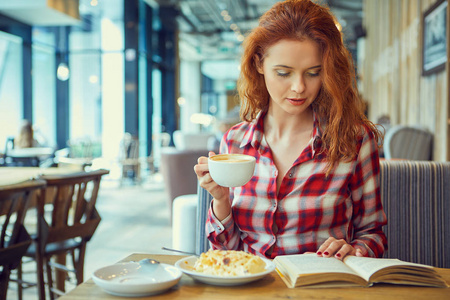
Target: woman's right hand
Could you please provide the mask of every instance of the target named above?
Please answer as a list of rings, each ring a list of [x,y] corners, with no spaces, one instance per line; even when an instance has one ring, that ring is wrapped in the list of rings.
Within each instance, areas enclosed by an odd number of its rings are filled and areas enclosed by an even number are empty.
[[[194,165],[194,170],[197,176],[199,183],[199,185],[210,193],[214,199],[213,204],[213,208],[215,216],[220,220],[225,219],[229,214],[231,210],[231,207],[229,199],[229,188],[218,185],[212,178],[209,172],[208,161],[208,157],[203,156],[198,159],[198,164]],[[214,155],[214,152],[209,152],[209,156]]]

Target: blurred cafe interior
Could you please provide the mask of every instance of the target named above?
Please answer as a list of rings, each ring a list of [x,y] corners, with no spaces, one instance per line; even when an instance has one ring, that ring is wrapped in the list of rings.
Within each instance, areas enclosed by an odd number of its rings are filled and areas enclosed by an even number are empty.
[[[217,142],[228,127],[239,122],[239,101],[236,90],[242,41],[258,20],[278,0],[0,0],[0,185],[13,177],[12,168],[71,168],[81,171],[108,170],[103,175],[96,208],[103,219],[88,244],[84,264],[84,278],[88,280],[93,270],[116,261],[133,252],[162,252],[161,247],[176,245],[172,240],[176,198],[197,193],[197,179],[192,168],[199,156],[218,150]],[[383,1],[361,0],[319,0],[327,4],[335,15],[347,47],[352,54],[356,70],[359,90],[365,102],[367,117],[385,133],[384,144],[379,150],[383,159],[399,159],[447,162],[450,158],[450,100],[448,63],[449,25],[447,0],[397,0]],[[32,142],[22,148],[20,138],[25,125],[31,132]],[[38,299],[37,286],[23,291],[24,299]],[[17,295],[16,283],[9,282],[8,299],[15,299]],[[124,236],[122,240],[113,241],[113,236]]]
[[[159,166],[161,145],[187,142],[182,134],[213,134],[221,120],[234,118],[239,105],[235,90],[239,69],[240,45],[245,35],[257,22],[259,16],[277,1],[273,0],[248,0],[244,1],[224,0],[205,1],[159,0],[132,1],[114,0],[23,0],[19,1],[0,1],[0,30],[1,35],[0,148],[3,153],[12,145],[6,142],[17,135],[24,119],[32,123],[36,138],[41,144],[57,150],[69,149],[60,156],[104,158],[107,163],[120,156],[120,145],[126,132],[139,141],[139,157],[154,157],[154,165]],[[352,53],[357,69],[359,89],[367,104],[367,112],[370,119],[387,127],[398,125],[423,127],[433,135],[433,143],[429,159],[444,161],[449,159],[449,121],[447,59],[433,72],[424,75],[422,24],[423,13],[434,4],[436,0],[378,2],[357,0],[330,0],[322,2],[329,5],[339,21],[347,46]],[[179,147],[199,147],[198,143]]]

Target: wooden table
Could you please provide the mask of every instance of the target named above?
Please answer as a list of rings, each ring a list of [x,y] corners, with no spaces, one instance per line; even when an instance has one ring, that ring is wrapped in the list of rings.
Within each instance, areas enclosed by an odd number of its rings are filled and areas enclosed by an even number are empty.
[[[184,273],[178,285],[163,294],[146,297],[140,297],[139,299],[229,299],[235,300],[240,299],[350,299],[360,300],[363,299],[407,299],[411,298],[418,299],[450,299],[450,288],[438,288],[403,286],[387,285],[378,285],[368,288],[331,288],[327,289],[287,288],[275,271],[262,279],[246,285],[230,287],[219,287],[205,284],[195,281]],[[108,294],[95,284],[92,279],[89,279],[59,299],[64,300],[108,299],[113,300],[124,299],[138,299],[114,296]],[[168,264],[173,264],[184,256],[172,255],[133,254],[121,261],[138,261],[145,258],[152,258]],[[450,283],[450,269],[436,269],[443,276],[446,281]]]
[[[6,156],[10,157],[17,162],[20,161],[25,164],[32,166],[39,166],[40,162],[52,156],[55,150],[50,147],[30,147],[28,148],[17,148],[11,149],[7,151]]]
[[[54,154],[54,149],[50,147],[30,147],[28,148],[16,148],[8,150],[7,155],[11,157],[18,158],[27,158],[44,157],[48,157]]]
[[[31,179],[37,178],[42,175],[59,175],[75,173],[80,172],[80,170],[68,167],[54,167],[50,168],[30,167],[0,167],[0,185],[7,185],[19,183]]]

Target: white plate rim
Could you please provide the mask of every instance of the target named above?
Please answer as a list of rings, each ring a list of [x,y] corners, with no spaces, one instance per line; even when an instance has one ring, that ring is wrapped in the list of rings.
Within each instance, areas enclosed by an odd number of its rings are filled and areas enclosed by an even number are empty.
[[[138,262],[122,262],[102,267],[96,270],[92,274],[92,278],[95,284],[101,288],[106,292],[110,294],[118,296],[133,297],[137,297],[158,294],[163,292],[169,289],[174,286],[180,281],[182,274],[181,270],[172,265],[163,263],[159,264],[166,270],[168,269],[174,271],[175,271],[175,276],[170,278],[169,280],[161,281],[153,283],[129,283],[121,285],[121,284],[112,282],[109,280],[98,277],[97,272],[100,272],[108,268],[124,266],[123,267],[138,265]],[[128,291],[123,291],[120,287],[128,289]],[[135,288],[140,288],[134,292],[132,289]]]
[[[259,273],[241,276],[225,276],[211,275],[205,274],[191,270],[186,269],[181,265],[188,263],[189,266],[193,266],[193,263],[199,258],[196,256],[191,256],[180,259],[174,264],[184,273],[202,282],[217,285],[236,285],[251,282],[259,279],[269,274],[275,270],[275,264],[271,260],[261,257],[260,257],[266,264],[265,271]]]

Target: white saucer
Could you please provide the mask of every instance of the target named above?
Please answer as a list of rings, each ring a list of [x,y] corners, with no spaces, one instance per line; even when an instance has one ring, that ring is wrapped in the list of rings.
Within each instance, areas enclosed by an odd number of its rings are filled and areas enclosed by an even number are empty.
[[[174,265],[179,268],[182,272],[201,282],[206,283],[211,285],[224,286],[231,286],[240,285],[255,281],[260,279],[275,270],[275,264],[271,261],[267,259],[262,258],[266,264],[264,272],[242,276],[235,276],[231,277],[223,276],[208,275],[194,270],[195,261],[199,258],[196,256],[191,256],[178,260]]]
[[[116,296],[133,297],[139,297],[153,295],[161,293],[169,289],[178,283],[183,273],[176,267],[166,264],[160,264],[153,268],[147,268],[141,265],[137,262],[128,262],[126,263],[120,263],[101,268],[95,271],[92,277],[95,283],[108,293]]]

